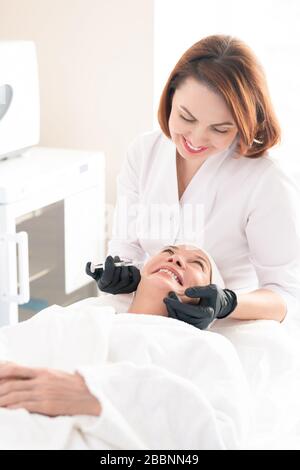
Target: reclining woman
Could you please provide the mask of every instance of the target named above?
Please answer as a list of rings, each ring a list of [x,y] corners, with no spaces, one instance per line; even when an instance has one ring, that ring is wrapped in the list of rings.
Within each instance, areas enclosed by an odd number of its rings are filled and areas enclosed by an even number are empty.
[[[177,246],[168,246],[147,262],[143,270],[140,282],[142,286],[138,285],[128,312],[133,313],[147,313],[172,317],[186,322],[201,329],[207,328],[215,318],[224,318],[233,312],[237,304],[235,292],[224,288],[224,282],[214,261],[210,255],[202,249],[191,245],[181,245]],[[103,283],[108,291],[114,288],[114,282],[120,288],[119,275],[122,269],[122,277],[126,279],[124,272],[127,268],[129,277],[132,269],[137,274],[138,270],[134,267],[115,268],[113,257],[108,256],[105,265],[105,269],[93,274],[87,265],[87,273],[96,280],[102,291]],[[185,305],[185,309],[181,306],[179,315],[177,315],[177,307],[178,300]],[[153,290],[158,293],[153,299]],[[194,304],[198,306],[198,310],[195,312]],[[112,297],[110,302],[115,303]]]
[[[2,413],[22,413],[15,415],[15,427],[22,431],[22,421],[26,409],[26,432],[18,434],[18,441],[8,445],[22,447],[95,448],[99,449],[152,448],[236,448],[242,445],[248,424],[248,388],[239,359],[231,343],[219,334],[200,330],[182,321],[167,317],[167,310],[164,300],[171,289],[183,302],[192,301],[184,295],[189,286],[205,286],[211,282],[220,284],[222,280],[212,259],[207,253],[194,247],[184,246],[167,247],[147,262],[141,272],[141,282],[127,309],[104,307],[118,301],[118,296],[108,295],[93,299],[94,307],[91,302],[83,301],[66,308],[54,306],[42,311],[34,318],[15,326],[2,328],[0,336],[0,359],[8,361],[0,365],[0,448],[6,448],[9,438],[14,439],[15,433],[8,433],[10,418]],[[53,433],[53,420],[51,424],[51,438],[38,435],[41,444],[28,440],[28,416],[34,416],[33,427],[37,418],[36,414],[41,415],[38,420],[59,417],[59,434]],[[234,305],[228,301],[219,308],[222,317]],[[77,415],[90,415],[92,422],[80,421]],[[65,429],[65,441],[52,441],[63,434],[61,428]],[[71,430],[75,437],[70,443]],[[6,431],[1,432],[1,426],[5,426]],[[48,424],[43,421],[43,430]],[[16,425],[16,416],[20,419]],[[124,314],[115,315],[116,311]]]

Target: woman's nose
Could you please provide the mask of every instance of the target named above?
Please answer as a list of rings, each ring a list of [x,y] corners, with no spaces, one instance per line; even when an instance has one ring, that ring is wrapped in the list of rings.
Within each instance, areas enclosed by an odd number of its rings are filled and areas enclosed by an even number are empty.
[[[198,128],[194,130],[193,135],[191,135],[191,143],[196,147],[202,146],[206,146],[207,144],[207,134],[205,129],[203,128]]]
[[[168,261],[176,264],[181,268],[184,268],[185,266],[184,260],[179,256],[177,255],[173,255],[169,257]]]

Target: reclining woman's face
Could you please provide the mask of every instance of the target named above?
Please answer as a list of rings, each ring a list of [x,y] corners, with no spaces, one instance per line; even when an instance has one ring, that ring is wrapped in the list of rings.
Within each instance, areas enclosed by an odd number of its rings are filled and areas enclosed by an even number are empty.
[[[184,296],[184,292],[188,287],[209,285],[211,281],[211,267],[210,262],[206,254],[196,247],[185,245],[180,245],[176,246],[167,246],[159,253],[151,258],[144,266],[141,272],[141,280],[152,284],[156,291],[158,290],[167,295],[170,291],[174,291],[177,295],[182,297],[182,300],[191,302],[190,298]]]

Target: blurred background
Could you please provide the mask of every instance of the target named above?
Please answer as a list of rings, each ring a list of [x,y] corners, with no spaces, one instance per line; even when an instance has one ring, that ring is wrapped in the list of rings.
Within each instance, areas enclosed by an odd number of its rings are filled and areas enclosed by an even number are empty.
[[[0,40],[17,39],[33,40],[37,47],[39,70],[41,109],[41,146],[103,151],[106,155],[107,187],[107,202],[113,203],[115,199],[115,177],[129,142],[136,134],[152,127],[153,117],[153,37],[154,8],[152,0],[0,0]]]

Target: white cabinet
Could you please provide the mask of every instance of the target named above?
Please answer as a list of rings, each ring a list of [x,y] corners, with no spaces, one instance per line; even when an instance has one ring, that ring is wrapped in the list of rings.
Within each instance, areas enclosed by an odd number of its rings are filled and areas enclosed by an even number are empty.
[[[96,152],[40,147],[34,147],[19,157],[0,162],[0,325],[13,324],[19,321],[21,309],[32,313],[52,304],[66,305],[92,292],[81,290],[85,286],[95,289],[95,285],[85,273],[86,262],[90,260],[100,260],[104,259],[105,223],[105,165],[103,152]],[[93,289],[92,296],[97,293]]]

